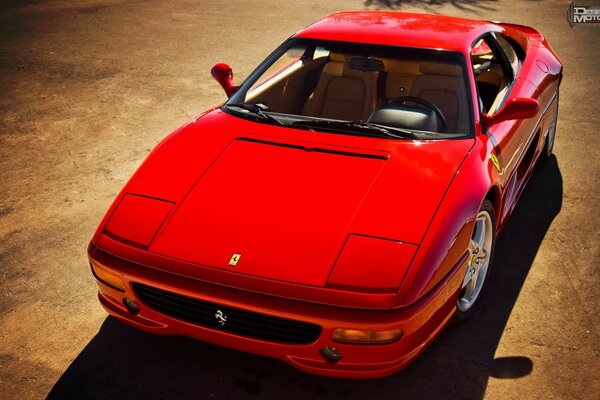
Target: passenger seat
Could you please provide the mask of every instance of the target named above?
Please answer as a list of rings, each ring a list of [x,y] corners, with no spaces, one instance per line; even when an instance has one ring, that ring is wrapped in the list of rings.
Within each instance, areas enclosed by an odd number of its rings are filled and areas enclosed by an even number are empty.
[[[366,120],[375,107],[377,98],[377,84],[378,72],[350,69],[349,64],[351,58],[356,56],[345,55],[338,53],[330,53],[330,60],[324,67],[314,91],[304,105],[303,110],[303,115],[326,118],[346,120]]]

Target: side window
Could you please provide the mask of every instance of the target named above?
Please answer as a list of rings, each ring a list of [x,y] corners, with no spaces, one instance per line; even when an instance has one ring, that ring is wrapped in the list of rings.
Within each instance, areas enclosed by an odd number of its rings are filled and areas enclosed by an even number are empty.
[[[479,98],[480,111],[486,113],[493,114],[502,107],[507,98],[517,73],[520,67],[520,61],[515,51],[507,40],[499,34],[491,33],[485,35],[474,43],[471,50],[471,59],[473,70],[475,76]],[[501,37],[500,41],[495,37]]]

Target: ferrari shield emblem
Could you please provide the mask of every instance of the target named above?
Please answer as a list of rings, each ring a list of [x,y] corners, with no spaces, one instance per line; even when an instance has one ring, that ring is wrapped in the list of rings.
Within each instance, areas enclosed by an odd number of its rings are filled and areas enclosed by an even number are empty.
[[[231,256],[231,257],[228,264],[230,266],[236,266],[238,263],[241,257],[241,254],[235,253]]]

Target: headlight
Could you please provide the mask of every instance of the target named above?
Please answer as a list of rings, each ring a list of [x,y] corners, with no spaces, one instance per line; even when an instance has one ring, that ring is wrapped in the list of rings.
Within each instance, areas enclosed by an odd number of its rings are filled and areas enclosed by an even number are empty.
[[[94,262],[90,262],[90,264],[94,277],[103,283],[117,290],[124,292],[126,291],[126,287],[123,281],[119,275],[110,271],[106,269]]]
[[[402,337],[402,330],[398,329],[394,330],[380,331],[367,331],[350,329],[340,328],[335,328],[332,334],[332,340],[336,342],[356,344],[387,344],[396,342]]]

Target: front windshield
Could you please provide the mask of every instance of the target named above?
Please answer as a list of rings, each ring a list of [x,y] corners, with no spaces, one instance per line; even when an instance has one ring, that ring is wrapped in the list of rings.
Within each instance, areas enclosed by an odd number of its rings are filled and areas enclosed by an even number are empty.
[[[232,114],[261,122],[340,133],[364,133],[370,135],[428,139],[471,136],[471,110],[468,103],[464,57],[458,53],[428,49],[407,48],[303,39],[290,39],[257,68],[227,102],[224,109]]]

